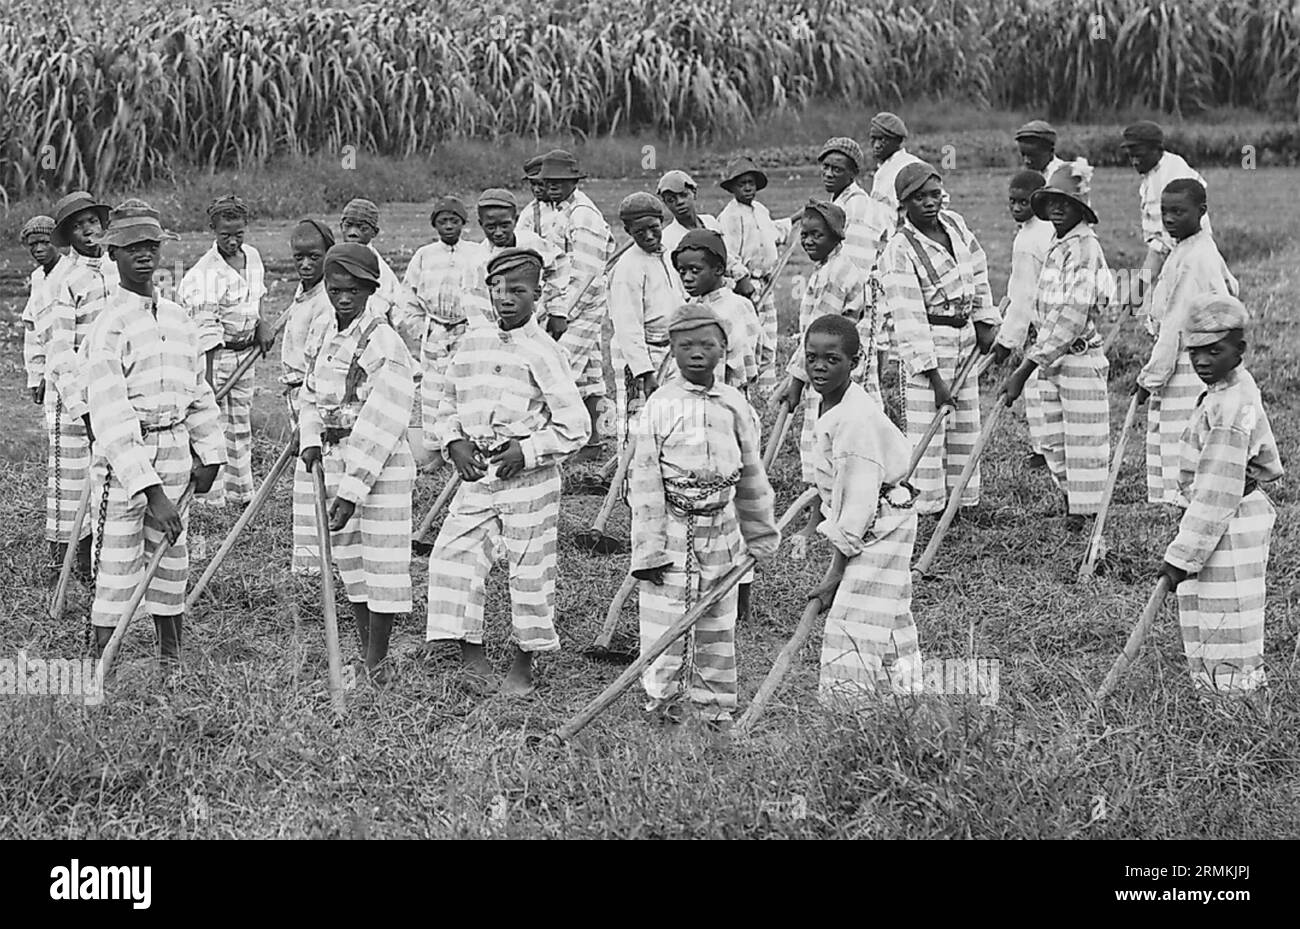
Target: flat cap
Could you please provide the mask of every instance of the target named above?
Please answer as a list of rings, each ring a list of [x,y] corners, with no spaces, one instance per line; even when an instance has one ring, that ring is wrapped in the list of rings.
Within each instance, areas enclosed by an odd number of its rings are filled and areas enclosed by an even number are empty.
[[[902,119],[892,112],[883,111],[873,116],[869,124],[869,128],[904,140],[909,133]]]
[[[619,205],[618,212],[620,219],[626,224],[640,218],[649,217],[663,218],[666,212],[664,205],[656,196],[643,192],[636,192],[624,198]]]
[[[699,302],[691,302],[680,305],[673,315],[668,327],[668,333],[689,331],[711,325],[716,326],[722,334],[723,341],[726,342],[726,330],[718,316],[711,307]]]
[[[53,217],[44,215],[38,215],[30,218],[22,227],[19,238],[22,243],[26,245],[29,236],[43,235],[48,237],[52,235],[55,225]]]
[[[1164,140],[1164,132],[1160,125],[1152,121],[1146,120],[1131,124],[1123,130],[1121,148],[1133,145],[1149,144],[1163,146]]]
[[[832,233],[842,240],[845,236],[846,216],[844,211],[841,207],[826,200],[821,200],[814,198],[804,207],[804,214],[807,218],[810,214],[820,216],[825,222]]]
[[[486,281],[490,282],[494,278],[519,268],[531,265],[536,267],[539,273],[543,265],[543,257],[533,249],[516,247],[504,249],[493,256],[489,261],[486,268]]]
[[[683,194],[689,190],[693,191],[698,189],[696,182],[687,172],[675,169],[667,172],[661,177],[656,188],[656,192],[661,194],[666,191],[670,191]]]
[[[1054,128],[1044,120],[1031,120],[1020,127],[1016,132],[1014,137],[1017,142],[1023,139],[1037,139],[1053,145],[1057,142],[1057,134]]]
[[[824,143],[817,157],[819,163],[832,153],[839,153],[848,158],[853,164],[855,171],[859,171],[866,165],[862,149],[858,143],[849,137],[832,137]]]
[[[942,181],[942,175],[931,165],[922,161],[908,163],[900,169],[895,178],[895,193],[900,202],[905,200],[932,178]]]
[[[449,212],[457,216],[463,221],[468,221],[468,213],[464,204],[459,198],[452,196],[444,196],[435,200],[430,216],[431,224],[441,212]]]
[[[1249,322],[1249,314],[1243,303],[1238,299],[1229,295],[1206,293],[1193,298],[1189,304],[1183,333],[1184,345],[1189,348],[1205,346],[1218,341],[1235,329],[1245,330]]]
[[[476,209],[480,210],[497,207],[518,210],[518,205],[513,195],[509,190],[502,188],[490,188],[484,190],[479,196],[476,203]]]
[[[380,282],[378,257],[372,249],[359,243],[343,242],[330,247],[324,258],[324,269],[327,273],[333,265],[358,279],[372,283],[377,287]]]
[[[715,231],[706,229],[692,229],[685,233],[671,255],[675,263],[678,254],[691,249],[698,249],[713,253],[725,266],[727,259],[727,251],[725,243],[721,234]]]
[[[353,222],[366,223],[377,231],[379,230],[380,211],[377,205],[372,201],[361,198],[354,198],[344,207],[341,216],[341,222]]]

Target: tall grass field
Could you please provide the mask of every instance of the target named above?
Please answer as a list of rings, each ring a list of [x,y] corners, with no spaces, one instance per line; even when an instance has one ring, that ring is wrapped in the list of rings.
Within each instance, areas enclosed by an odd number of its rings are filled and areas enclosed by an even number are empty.
[[[554,749],[539,739],[610,684],[621,669],[582,658],[627,567],[627,555],[586,555],[571,541],[594,517],[600,497],[566,493],[562,506],[557,618],[563,649],[540,660],[540,692],[530,701],[484,698],[468,685],[451,651],[422,656],[426,561],[413,559],[417,607],[394,631],[399,681],[385,690],[357,684],[340,725],[330,711],[318,584],[289,575],[290,499],[285,480],[187,622],[187,671],[168,688],[156,680],[148,622],[132,627],[106,705],[92,710],[60,697],[0,698],[0,835],[11,837],[444,837],[1229,838],[1294,836],[1300,812],[1300,708],[1296,653],[1300,598],[1300,507],[1292,453],[1300,439],[1300,343],[1295,339],[1300,177],[1293,169],[1206,168],[1215,233],[1254,315],[1247,362],[1261,386],[1289,475],[1267,489],[1278,510],[1268,581],[1266,656],[1271,685],[1255,702],[1227,705],[1192,693],[1172,603],[1161,615],[1139,659],[1099,714],[1090,700],[1147,597],[1176,518],[1145,502],[1142,442],[1130,441],[1108,528],[1106,571],[1086,584],[1073,580],[1087,540],[1064,529],[1060,494],[1045,473],[1025,469],[1026,435],[1020,404],[1004,419],[984,458],[982,505],[954,527],[913,604],[926,657],[1000,661],[999,695],[991,706],[963,697],[899,698],[855,717],[827,715],[815,703],[820,625],[751,739],[736,740],[695,730],[671,739],[647,721],[635,688],[571,742]],[[44,426],[23,388],[18,324],[25,254],[8,240],[0,251],[0,406],[5,420],[0,452],[0,656],[75,657],[84,654],[89,593],[75,582],[64,622],[45,619]],[[755,615],[736,633],[742,705],[746,704],[790,633],[830,554],[815,542],[802,562],[782,555],[757,573]],[[972,167],[948,173],[950,195],[989,253],[995,297],[1004,291],[1013,229],[1005,207],[1006,170]],[[1132,267],[1141,259],[1135,173],[1100,167],[1093,181],[1100,235],[1113,267]],[[254,471],[260,481],[289,434],[272,360],[257,366]],[[380,248],[398,268],[430,236],[427,195],[385,205]],[[269,268],[268,318],[286,305],[293,290],[286,220],[261,219],[248,232]],[[1150,341],[1133,326],[1112,352],[1112,439]],[[821,189],[806,163],[773,168],[763,198],[775,215],[786,215]],[[509,624],[503,567],[488,585],[488,657],[504,667]],[[197,575],[237,514],[198,510],[190,529]],[[583,182],[608,218],[623,195],[653,182],[638,173]],[[801,490],[794,440],[782,449],[772,475],[782,509]],[[795,310],[790,289],[810,267],[799,254],[779,292],[785,357],[792,350]],[[209,245],[202,232],[188,232],[163,255],[189,264]],[[625,611],[615,643],[636,648],[635,601]],[[425,475],[417,484],[416,511],[427,508],[442,481]],[[337,210],[307,201],[300,212],[334,222]],[[702,208],[717,213],[722,192],[703,183]],[[1035,23],[1048,5],[1003,4]],[[357,650],[343,606],[344,658]],[[867,5],[874,15],[906,16],[903,6]],[[629,513],[620,505],[610,529],[626,534]],[[986,410],[1003,370],[983,382]],[[1135,6],[1105,4],[1116,17]],[[446,191],[474,196],[469,183]]]

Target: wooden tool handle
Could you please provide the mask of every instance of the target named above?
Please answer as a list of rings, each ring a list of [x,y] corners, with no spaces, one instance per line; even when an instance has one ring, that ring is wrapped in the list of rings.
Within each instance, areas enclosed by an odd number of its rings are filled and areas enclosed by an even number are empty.
[[[1158,580],[1149,598],[1145,608],[1131,632],[1122,651],[1117,657],[1094,697],[1095,702],[1100,703],[1114,690],[1121,676],[1137,657],[1170,589],[1168,577],[1162,575]]]
[[[1078,580],[1083,580],[1092,575],[1098,558],[1107,514],[1117,482],[1127,441],[1136,417],[1138,405],[1136,394],[1131,400],[1117,441],[1116,448],[1108,475],[1099,511],[1095,521],[1085,556],[1077,575]]]
[[[74,517],[68,544],[65,550],[57,585],[49,607],[49,614],[52,620],[60,620],[63,614],[69,585],[81,532],[89,507],[92,494],[92,483],[88,474]]]
[[[323,465],[318,459],[313,465],[312,470],[317,535],[321,560],[322,602],[326,641],[331,702],[335,713],[341,716],[347,711],[342,681],[342,667],[334,589],[332,554]],[[353,513],[353,519],[360,519],[359,514]]]

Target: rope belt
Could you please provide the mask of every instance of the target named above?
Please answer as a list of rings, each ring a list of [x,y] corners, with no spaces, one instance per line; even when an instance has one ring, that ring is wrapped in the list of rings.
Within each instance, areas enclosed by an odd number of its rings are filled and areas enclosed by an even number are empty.
[[[730,502],[730,498],[715,504],[704,505],[700,502],[715,492],[737,486],[742,472],[738,469],[730,475],[710,478],[682,478],[664,487],[665,499],[671,511],[686,518],[685,608],[688,613],[695,600],[694,587],[702,581],[694,546],[697,522],[700,517],[712,516],[724,510]],[[688,630],[678,675],[679,696],[688,700],[690,682],[695,674],[695,626]]]

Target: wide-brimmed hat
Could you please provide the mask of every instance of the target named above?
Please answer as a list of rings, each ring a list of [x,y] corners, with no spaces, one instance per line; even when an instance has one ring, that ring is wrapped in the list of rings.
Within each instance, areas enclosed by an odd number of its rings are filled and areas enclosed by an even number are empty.
[[[806,205],[803,212],[806,217],[810,212],[822,218],[832,233],[842,240],[845,236],[846,214],[841,207],[829,201],[813,198]]]
[[[1121,148],[1147,144],[1158,146],[1164,146],[1164,132],[1160,125],[1152,121],[1145,120],[1129,125],[1123,130]]]
[[[327,273],[331,266],[335,266],[360,280],[369,282],[378,287],[380,283],[380,274],[378,257],[374,251],[365,245],[353,242],[344,242],[333,245],[327,252],[324,259],[324,269]]]
[[[180,240],[178,235],[163,230],[158,212],[145,201],[138,199],[127,199],[111,211],[108,227],[96,240],[98,244],[107,247],[123,247],[144,241],[162,242]]]
[[[735,181],[745,174],[755,174],[757,181],[757,190],[764,190],[768,184],[768,177],[757,165],[751,157],[741,156],[729,161],[720,183],[721,188],[730,191]]]
[[[1191,299],[1188,305],[1186,321],[1182,334],[1184,346],[1188,348],[1201,347],[1219,341],[1234,329],[1245,330],[1249,322],[1249,312],[1238,298],[1224,294],[1205,293]]]
[[[55,206],[54,217],[54,228],[51,237],[55,245],[66,246],[70,244],[66,237],[66,227],[77,214],[89,210],[95,211],[99,217],[102,226],[108,226],[110,215],[109,206],[96,200],[86,191],[74,191],[59,200]]]
[[[577,157],[568,151],[557,149],[544,154],[538,176],[540,180],[579,180],[589,176],[580,171]]]
[[[942,181],[942,174],[926,161],[910,162],[901,168],[895,178],[895,193],[900,204],[904,201],[927,182],[932,177]]]
[[[866,164],[863,152],[859,144],[851,138],[845,137],[832,137],[825,142],[821,148],[817,157],[819,163],[825,159],[829,154],[836,153],[843,155],[853,162],[855,172],[860,171]]]
[[[1047,181],[1047,185],[1032,192],[1030,198],[1030,205],[1035,215],[1042,220],[1048,219],[1047,206],[1052,197],[1064,197],[1074,202],[1080,206],[1087,222],[1094,225],[1099,222],[1098,216],[1089,203],[1089,180],[1092,168],[1080,158],[1078,161],[1065,165],[1057,169]]]

